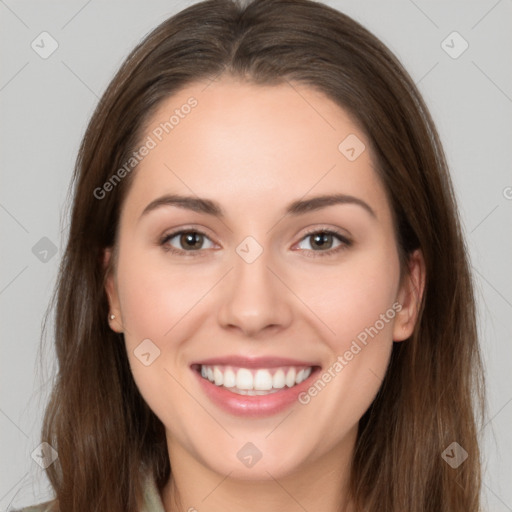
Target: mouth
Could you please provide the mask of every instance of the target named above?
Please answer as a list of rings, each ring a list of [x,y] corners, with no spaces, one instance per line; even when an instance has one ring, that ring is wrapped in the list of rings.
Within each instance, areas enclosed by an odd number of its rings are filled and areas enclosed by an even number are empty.
[[[238,358],[224,358],[201,363],[194,363],[190,367],[198,379],[201,388],[213,403],[231,414],[246,416],[268,416],[279,412],[287,408],[297,401],[298,395],[310,386],[315,376],[321,369],[320,365],[298,362],[290,365],[290,360],[274,359],[242,360]]]
[[[317,366],[287,366],[272,368],[262,368],[254,369],[239,367],[228,365],[202,365],[196,364],[191,367],[205,379],[216,386],[221,387],[233,393],[248,396],[260,396],[275,393],[285,388],[292,388],[298,385],[304,381],[310,376]]]

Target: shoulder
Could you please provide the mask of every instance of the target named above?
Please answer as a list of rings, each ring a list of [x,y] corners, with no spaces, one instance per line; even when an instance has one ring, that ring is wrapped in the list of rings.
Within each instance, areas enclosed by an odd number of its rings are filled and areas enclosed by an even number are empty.
[[[59,512],[58,501],[56,500],[49,501],[25,507],[21,509],[12,509],[8,512]]]

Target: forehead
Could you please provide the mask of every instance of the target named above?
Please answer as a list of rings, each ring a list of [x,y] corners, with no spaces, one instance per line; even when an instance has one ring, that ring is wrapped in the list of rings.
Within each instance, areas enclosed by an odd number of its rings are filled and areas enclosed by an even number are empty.
[[[140,213],[148,202],[165,193],[183,193],[214,198],[237,212],[252,206],[261,210],[262,205],[276,205],[311,194],[340,192],[364,197],[377,211],[385,207],[385,194],[375,169],[369,140],[356,121],[343,109],[320,92],[300,84],[286,82],[278,85],[262,86],[223,77],[220,81],[190,84],[165,100],[146,124],[142,143],[149,147],[136,167],[134,179],[127,197],[127,208]]]

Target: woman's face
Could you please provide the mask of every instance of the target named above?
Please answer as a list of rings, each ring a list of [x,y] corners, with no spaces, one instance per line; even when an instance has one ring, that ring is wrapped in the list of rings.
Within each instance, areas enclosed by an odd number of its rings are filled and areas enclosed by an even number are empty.
[[[131,370],[142,396],[166,427],[171,464],[184,456],[214,472],[244,479],[277,478],[332,458],[340,461],[348,456],[355,440],[358,421],[373,401],[386,371],[393,342],[406,339],[413,330],[415,312],[409,279],[399,288],[399,262],[390,208],[375,170],[368,139],[343,109],[319,93],[302,85],[257,86],[224,78],[216,82],[191,85],[164,102],[148,124],[134,179],[121,210],[116,267],[107,284],[114,331],[123,332]]]

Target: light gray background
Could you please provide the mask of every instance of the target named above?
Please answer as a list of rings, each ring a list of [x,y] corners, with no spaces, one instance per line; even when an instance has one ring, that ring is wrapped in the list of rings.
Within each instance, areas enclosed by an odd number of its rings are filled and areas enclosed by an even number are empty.
[[[1,236],[0,287],[1,327],[2,339],[0,417],[1,440],[0,510],[46,500],[52,497],[44,471],[30,456],[37,447],[43,409],[47,399],[54,355],[51,350],[45,357],[46,370],[41,374],[38,369],[38,351],[42,318],[50,298],[65,240],[67,223],[66,194],[78,147],[89,118],[102,92],[129,51],[157,24],[194,1],[28,1],[0,0],[0,52],[1,162],[0,215]],[[373,32],[400,58],[421,90],[435,120],[447,154],[463,220],[476,281],[482,349],[486,364],[489,399],[489,421],[484,430],[484,496],[488,509],[497,512],[512,511],[512,400],[511,355],[512,277],[511,272],[512,146],[512,0],[446,1],[411,0],[381,1],[331,0],[327,3],[356,19]],[[48,31],[60,46],[48,59],[42,59],[31,47],[31,43],[42,31]],[[469,47],[457,60],[449,56],[440,44],[455,30],[469,43]],[[51,239],[58,252],[44,263],[31,250],[43,236]]]

